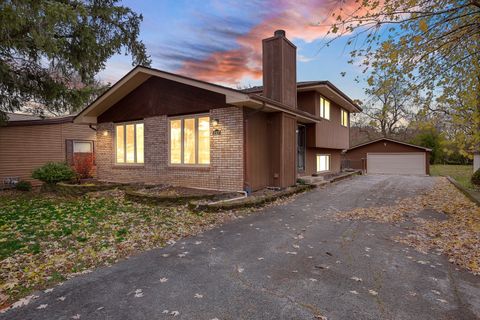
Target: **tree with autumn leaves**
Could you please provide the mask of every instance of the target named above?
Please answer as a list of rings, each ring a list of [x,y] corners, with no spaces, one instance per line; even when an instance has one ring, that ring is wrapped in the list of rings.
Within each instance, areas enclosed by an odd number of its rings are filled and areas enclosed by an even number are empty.
[[[455,141],[464,155],[480,147],[480,1],[431,0],[427,1],[413,0],[364,0],[359,2],[355,10],[341,9],[334,13],[336,21],[329,32],[334,35],[332,41],[339,37],[349,36],[348,44],[351,49],[352,63],[357,63],[363,67],[364,72],[372,77],[395,69],[391,79],[400,73],[408,82],[408,91],[424,97],[420,105],[422,112],[433,114],[441,114],[448,123]],[[386,89],[370,78],[369,89],[375,93]]]

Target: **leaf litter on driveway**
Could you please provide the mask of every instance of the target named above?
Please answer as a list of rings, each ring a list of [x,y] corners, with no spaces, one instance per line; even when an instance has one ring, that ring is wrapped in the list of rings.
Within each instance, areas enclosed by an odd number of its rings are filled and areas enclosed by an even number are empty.
[[[339,221],[344,219],[353,220],[369,220],[381,223],[401,223],[406,221],[413,222],[413,226],[400,236],[393,237],[394,241],[408,245],[423,253],[427,253],[430,249],[445,254],[451,262],[477,275],[480,275],[480,207],[468,199],[445,178],[437,178],[434,187],[422,194],[400,200],[390,206],[359,208],[344,212],[335,213],[335,219]],[[446,215],[447,219],[432,219],[422,218],[422,210],[432,210]],[[418,260],[420,264],[429,264],[428,261]]]

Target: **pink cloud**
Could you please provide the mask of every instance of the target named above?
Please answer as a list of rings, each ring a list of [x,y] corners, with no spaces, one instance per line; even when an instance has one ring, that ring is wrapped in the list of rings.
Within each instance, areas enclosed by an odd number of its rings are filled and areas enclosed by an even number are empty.
[[[305,0],[295,1],[281,0],[279,1],[271,1],[271,6],[274,13],[257,24],[247,33],[236,38],[237,48],[230,50],[214,52],[203,60],[186,60],[180,68],[179,73],[207,81],[232,84],[238,83],[242,78],[249,77],[253,79],[260,79],[262,75],[262,39],[272,36],[274,31],[278,29],[284,29],[289,39],[300,39],[306,42],[310,42],[325,37],[335,19],[332,15],[343,2],[331,0]],[[344,12],[353,12],[358,6],[357,0],[346,0],[342,6]]]

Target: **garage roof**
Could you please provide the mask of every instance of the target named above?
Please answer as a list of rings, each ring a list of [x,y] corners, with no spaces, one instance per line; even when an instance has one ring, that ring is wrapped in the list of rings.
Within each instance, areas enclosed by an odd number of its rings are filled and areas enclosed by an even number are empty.
[[[371,141],[354,146],[349,149],[350,150],[365,146],[374,143],[382,141],[387,141],[391,142],[408,146],[416,148],[423,150],[427,152],[431,152],[433,150],[428,148],[412,144],[396,140],[389,138],[380,138]]]

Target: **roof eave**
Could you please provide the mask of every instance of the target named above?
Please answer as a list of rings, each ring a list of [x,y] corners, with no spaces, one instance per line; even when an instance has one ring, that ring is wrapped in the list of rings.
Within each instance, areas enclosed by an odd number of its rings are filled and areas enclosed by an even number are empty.
[[[431,153],[432,149],[408,143],[405,142],[392,139],[383,137],[384,138],[379,138],[374,140],[363,143],[352,147],[347,150],[348,151],[374,143],[384,140],[400,144],[416,148],[424,150]]]

